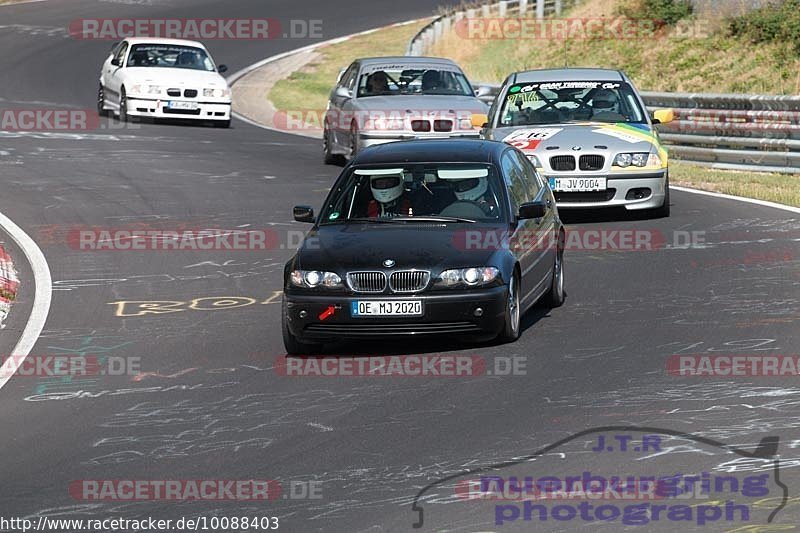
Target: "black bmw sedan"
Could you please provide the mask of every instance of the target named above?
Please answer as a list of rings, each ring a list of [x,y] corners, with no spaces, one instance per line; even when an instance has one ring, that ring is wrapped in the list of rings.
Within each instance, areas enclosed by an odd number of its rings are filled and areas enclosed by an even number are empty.
[[[563,248],[564,232],[551,191],[522,152],[502,142],[473,140],[418,140],[385,144],[364,150],[343,170],[317,216],[309,206],[294,207],[294,220],[314,224],[293,258],[285,265],[282,326],[285,348],[291,356],[316,353],[324,343],[345,338],[389,338],[409,335],[446,334],[479,338],[496,337],[504,343],[519,338],[521,315],[541,298],[552,308],[564,302]]]

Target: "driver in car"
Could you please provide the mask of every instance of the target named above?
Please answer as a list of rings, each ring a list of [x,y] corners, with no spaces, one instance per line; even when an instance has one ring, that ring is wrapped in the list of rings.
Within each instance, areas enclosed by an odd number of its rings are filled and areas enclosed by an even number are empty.
[[[375,95],[386,94],[390,92],[389,82],[387,74],[383,71],[377,71],[369,76],[367,80],[367,92],[371,95]]]
[[[494,216],[497,212],[497,206],[494,198],[488,190],[488,179],[484,177],[454,181],[454,193],[458,201],[463,201],[472,202],[480,206],[487,216]]]
[[[403,195],[404,190],[402,177],[398,175],[393,176],[372,176],[370,180],[370,187],[374,199],[369,202],[366,215],[370,218],[381,218],[401,216],[410,216],[412,212],[411,204],[408,198]]]
[[[628,120],[621,112],[621,106],[617,95],[614,91],[607,89],[602,89],[595,92],[592,98],[593,119],[609,121]]]

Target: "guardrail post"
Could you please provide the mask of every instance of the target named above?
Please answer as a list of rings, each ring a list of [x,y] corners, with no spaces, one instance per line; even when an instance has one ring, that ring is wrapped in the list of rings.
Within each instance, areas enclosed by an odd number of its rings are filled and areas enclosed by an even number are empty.
[[[520,17],[524,17],[526,15],[528,7],[528,0],[519,0],[518,7],[518,13]]]
[[[536,0],[537,4],[536,5],[536,18],[538,19],[542,19],[544,18],[545,10],[545,0]]]
[[[501,19],[502,18],[506,17],[507,13],[508,2],[505,0],[501,0],[498,4],[498,15]]]
[[[433,28],[433,41],[434,43],[438,41],[441,37],[442,35],[442,21],[438,21],[434,23]]]
[[[491,14],[491,6],[487,4],[483,4],[485,5],[481,6],[481,11],[482,17],[487,18],[489,18]]]
[[[562,4],[562,0],[555,0],[555,12],[556,16],[560,16],[562,12],[563,8]]]

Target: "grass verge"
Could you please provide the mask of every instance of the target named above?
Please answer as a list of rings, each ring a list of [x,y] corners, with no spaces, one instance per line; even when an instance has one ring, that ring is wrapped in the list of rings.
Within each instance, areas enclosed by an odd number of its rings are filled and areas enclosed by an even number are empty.
[[[739,196],[770,201],[792,206],[800,207],[800,187],[798,183],[800,176],[739,171],[717,170],[677,161],[673,159],[670,163],[670,180],[671,184]]]
[[[277,109],[295,109],[299,108],[321,110],[325,109],[329,94],[336,82],[339,72],[357,58],[366,57],[396,55],[404,55],[408,42],[430,20],[426,20],[415,23],[381,28],[368,34],[356,37],[344,42],[330,45],[317,49],[320,57],[285,79],[278,81],[267,96]]]
[[[617,33],[611,32],[593,36],[570,30],[571,40],[560,36],[551,38],[479,39],[470,36],[491,36],[490,32],[469,34],[457,31],[451,32],[433,47],[432,54],[452,58],[462,66],[471,80],[500,83],[510,72],[540,68],[559,68],[566,65],[622,69],[631,76],[641,90],[680,92],[719,92],[777,94],[800,94],[800,59],[791,42],[779,41],[752,43],[746,38],[732,36],[727,28],[726,19],[716,14],[696,14],[653,32],[643,30],[634,38],[623,38]],[[621,19],[620,11],[630,4],[625,0],[586,0],[562,15],[561,19],[604,19],[608,20]],[[528,32],[527,37],[539,37],[535,32]]]

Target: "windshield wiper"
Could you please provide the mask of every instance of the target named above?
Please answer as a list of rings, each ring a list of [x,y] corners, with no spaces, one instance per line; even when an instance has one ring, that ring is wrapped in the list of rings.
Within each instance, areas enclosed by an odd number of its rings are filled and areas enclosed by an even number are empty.
[[[352,222],[369,223],[393,223],[404,219],[400,217],[388,218],[380,218],[358,217],[353,218],[345,219],[340,222],[345,223]]]
[[[413,217],[398,217],[393,220],[408,221],[435,222],[451,222],[472,223],[476,223],[476,221],[471,219],[456,217],[434,216],[418,216]]]

